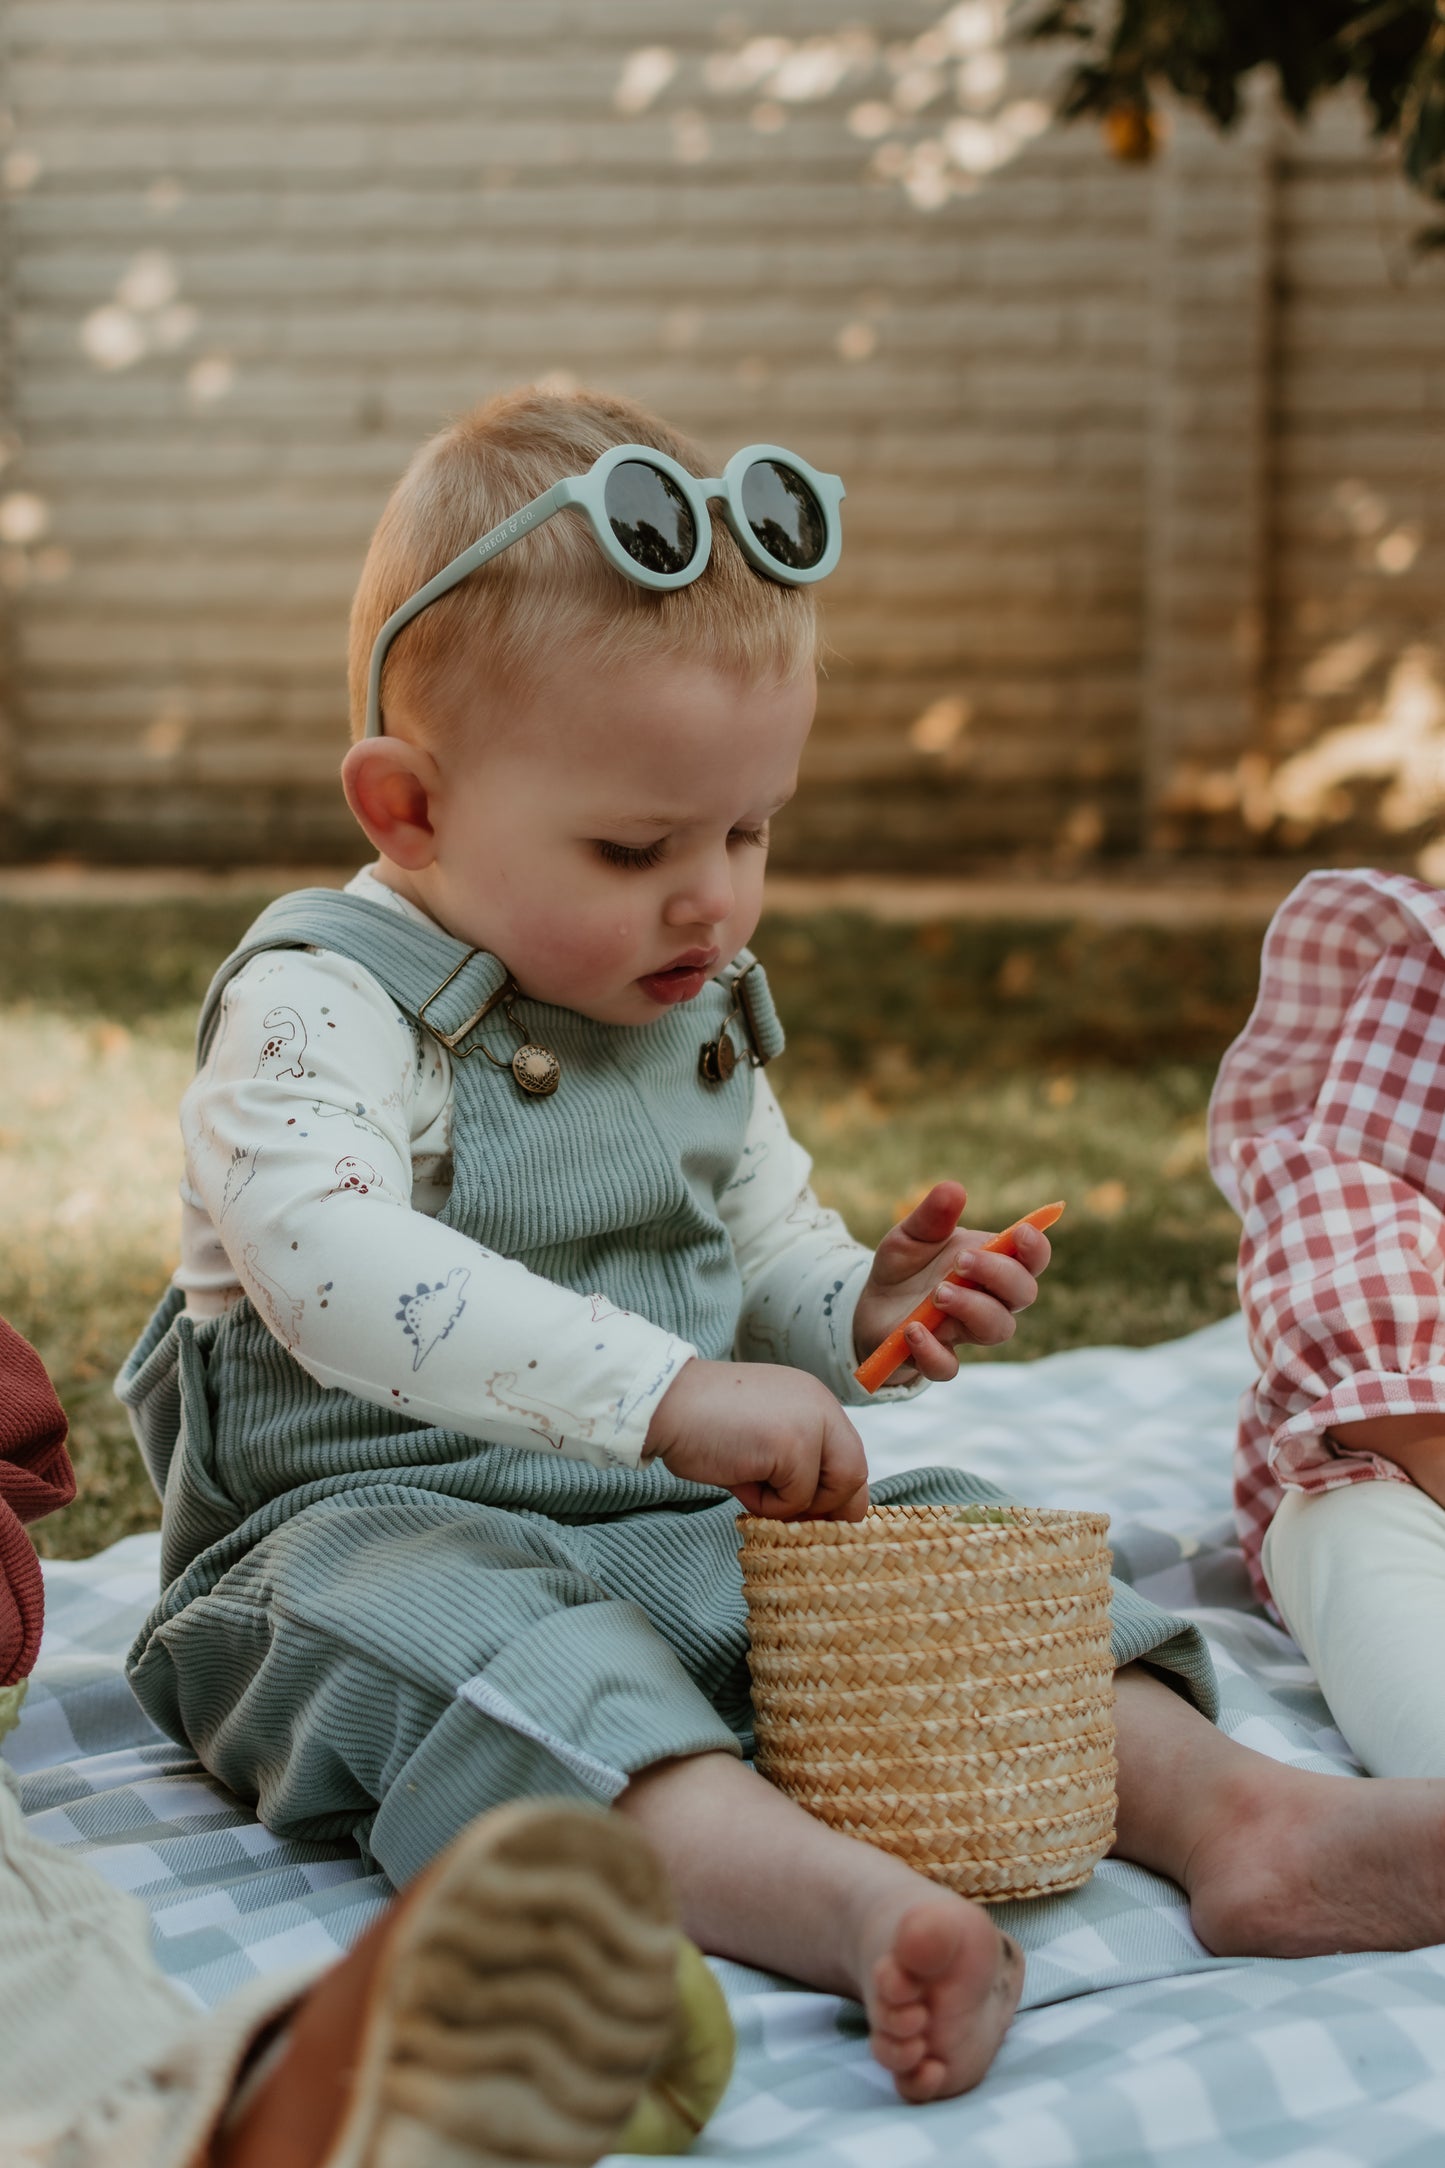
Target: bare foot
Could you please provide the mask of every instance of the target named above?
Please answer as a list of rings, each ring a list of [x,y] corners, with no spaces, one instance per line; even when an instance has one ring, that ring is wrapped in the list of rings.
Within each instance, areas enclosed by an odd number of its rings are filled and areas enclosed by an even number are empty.
[[[1296,1957],[1347,1951],[1411,1949],[1445,1942],[1445,1780],[1355,1779],[1292,1770],[1231,1739],[1156,1677],[1135,1664],[1116,1674],[1119,1779],[1117,1855],[1172,1878],[1189,1894],[1193,1925],[1203,1943],[1218,1955]]]
[[[708,1753],[653,1766],[633,1781],[619,1804],[652,1838],[677,1891],[685,1931],[700,1947],[862,2001],[868,2014],[873,2052],[908,2102],[922,2102],[965,2091],[983,2079],[1019,2000],[1024,1976],[1023,1953],[999,1931],[983,1908],[930,1882],[893,1856],[827,1827],[730,1756]]]
[[[916,1884],[875,1907],[866,1926],[860,1975],[874,2058],[893,2075],[900,2096],[911,2103],[951,2096],[975,2086],[986,2073],[1017,2006],[1024,1979],[1023,1952],[995,1927],[983,1908],[942,1890],[916,1897]]]
[[[1445,1781],[1406,1779],[1359,1780],[1300,1772],[1270,1762],[1237,1772],[1233,1796],[1213,1817],[1192,1848],[1180,1878],[1188,1893],[1195,1932],[1214,1954],[1298,1957],[1342,1951],[1405,1950],[1445,1941]]]

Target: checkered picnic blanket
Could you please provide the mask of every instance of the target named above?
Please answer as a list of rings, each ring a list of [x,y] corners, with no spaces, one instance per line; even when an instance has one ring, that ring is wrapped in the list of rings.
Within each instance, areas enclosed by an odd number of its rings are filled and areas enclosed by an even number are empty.
[[[1106,1862],[1085,1889],[1049,1903],[1005,1908],[1007,1925],[1029,1954],[1024,2007],[986,2083],[963,2100],[905,2109],[867,2053],[858,2007],[731,1964],[719,1965],[742,2041],[737,2077],[694,2157],[804,2168],[1145,2168],[1284,2161],[1301,2168],[1438,2163],[1445,2158],[1445,1951],[1283,1963],[1214,1960],[1198,1945],[1174,1886],[1130,1865]],[[1229,1489],[1236,1402],[1251,1366],[1237,1319],[1146,1352],[1095,1348],[1025,1365],[971,1366],[954,1386],[860,1416],[876,1474],[922,1463],[961,1462],[1039,1503],[1107,1508],[1120,1567],[1148,1594],[1199,1619],[1216,1653],[1228,1730],[1257,1749],[1299,1766],[1348,1774],[1354,1766],[1295,1647],[1253,1607],[1231,1522]],[[210,2004],[258,1973],[345,1948],[385,1900],[386,1886],[343,1847],[279,1842],[147,1721],[124,1687],[121,1656],[154,1595],[157,1541],[135,1537],[84,1563],[51,1565],[46,1643],[20,1728],[6,1744],[35,1827],[59,1844],[83,1848],[101,1873],[149,1903],[161,1965],[198,2003]]]

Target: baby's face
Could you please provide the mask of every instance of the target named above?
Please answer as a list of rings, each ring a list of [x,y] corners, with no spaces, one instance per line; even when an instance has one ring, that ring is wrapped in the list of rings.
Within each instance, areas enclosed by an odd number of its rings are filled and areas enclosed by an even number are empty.
[[[481,751],[463,748],[441,761],[445,784],[433,806],[435,861],[407,885],[454,936],[500,955],[525,995],[610,1023],[641,1024],[690,999],[750,939],[760,915],[769,821],[792,795],[817,696],[812,672],[783,686],[750,687],[705,667],[673,660],[599,677],[573,661],[518,700],[500,732]]]

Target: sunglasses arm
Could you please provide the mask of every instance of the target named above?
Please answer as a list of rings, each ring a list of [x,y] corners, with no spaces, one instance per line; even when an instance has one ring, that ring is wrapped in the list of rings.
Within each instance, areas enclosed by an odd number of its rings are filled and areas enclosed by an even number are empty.
[[[444,567],[385,621],[374,644],[369,667],[365,737],[383,735],[380,702],[381,676],[388,650],[400,631],[426,608],[512,544],[575,499],[569,482],[558,483],[479,539]]]

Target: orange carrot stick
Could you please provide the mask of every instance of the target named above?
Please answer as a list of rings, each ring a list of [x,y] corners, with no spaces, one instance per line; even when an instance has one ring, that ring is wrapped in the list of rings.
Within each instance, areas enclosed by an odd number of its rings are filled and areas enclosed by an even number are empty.
[[[888,1334],[875,1350],[855,1371],[856,1381],[869,1393],[876,1393],[911,1355],[905,1333],[907,1326],[917,1321],[931,1332],[943,1319],[945,1314],[930,1298],[924,1298],[898,1327]],[[1025,1225],[1044,1231],[1053,1226],[1065,1210],[1064,1202],[1055,1202],[1032,1211],[990,1240],[980,1245],[981,1250],[1009,1255],[1016,1255],[1015,1235]],[[946,1276],[952,1284],[967,1285],[966,1277],[954,1272]]]

